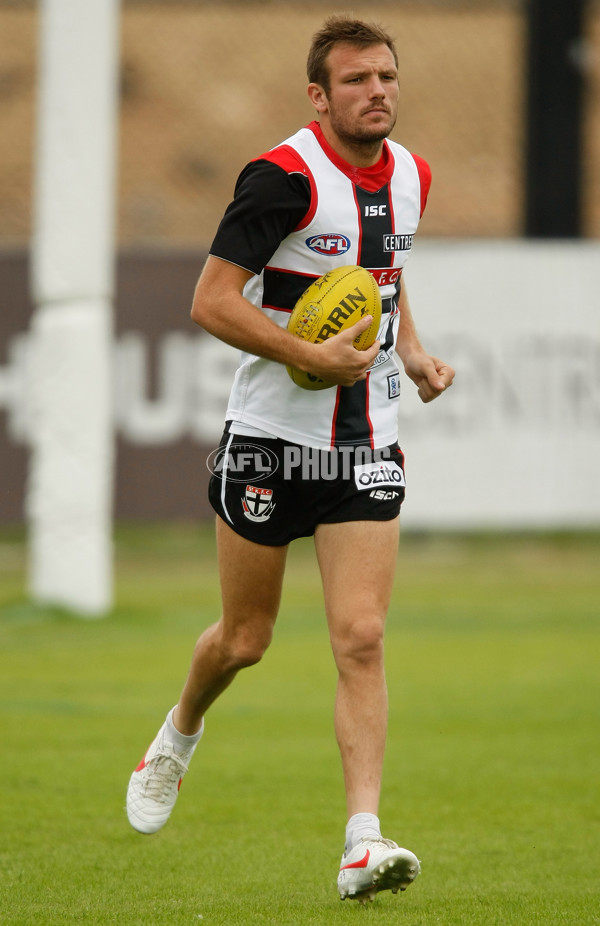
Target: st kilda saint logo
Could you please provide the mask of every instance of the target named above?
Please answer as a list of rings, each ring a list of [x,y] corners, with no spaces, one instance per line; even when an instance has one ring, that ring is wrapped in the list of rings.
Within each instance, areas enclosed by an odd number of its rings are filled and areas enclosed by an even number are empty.
[[[242,501],[242,506],[246,517],[253,522],[264,522],[269,519],[274,509],[275,505],[273,501],[273,491],[274,490],[250,485],[246,485],[245,495]]]

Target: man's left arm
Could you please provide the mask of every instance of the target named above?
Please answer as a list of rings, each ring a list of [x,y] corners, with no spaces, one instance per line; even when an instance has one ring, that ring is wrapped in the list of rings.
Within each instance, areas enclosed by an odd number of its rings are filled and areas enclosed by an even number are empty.
[[[403,277],[399,300],[400,322],[396,346],[396,350],[402,361],[406,374],[417,385],[419,397],[425,404],[436,398],[452,384],[455,373],[453,368],[438,358],[428,354],[421,344],[417,334],[408,299],[404,278]]]

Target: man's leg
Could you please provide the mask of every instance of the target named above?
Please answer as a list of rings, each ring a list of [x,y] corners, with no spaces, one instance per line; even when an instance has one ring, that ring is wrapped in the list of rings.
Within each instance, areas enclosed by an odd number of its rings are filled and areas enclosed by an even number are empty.
[[[357,813],[378,813],[382,767],[386,740],[388,700],[384,666],[384,628],[395,572],[398,543],[398,520],[380,522],[362,521],[319,525],[315,535],[315,542],[323,583],[326,610],[333,652],[338,671],[338,683],[335,712],[335,728],[341,755],[346,792],[348,818]]]
[[[274,547],[257,544],[243,538],[232,530],[221,518],[217,517],[217,544],[222,601],[222,618],[202,634],[196,645],[189,674],[173,716],[176,728],[183,734],[191,735],[199,730],[205,712],[222,691],[226,689],[240,669],[258,662],[270,643],[279,607],[288,546]]]
[[[130,780],[127,797],[127,811],[130,822],[135,829],[147,834],[155,832],[166,823],[177,798],[181,782],[203,730],[203,716],[210,705],[231,682],[240,669],[258,662],[269,645],[279,606],[287,548],[258,545],[239,536],[217,517],[217,538],[223,610],[221,619],[202,634],[195,647],[191,667],[178,704],[167,716],[166,720]]]
[[[382,770],[387,730],[388,701],[384,664],[384,627],[392,589],[397,557],[399,525],[394,521],[360,521],[320,525],[315,534],[315,543],[322,576],[327,616],[333,653],[338,671],[338,682],[335,711],[335,727],[343,768],[348,816],[345,852],[337,881],[341,898],[351,897],[362,901],[371,900],[379,890],[404,890],[419,873],[419,862],[414,854],[381,837],[378,814]]]

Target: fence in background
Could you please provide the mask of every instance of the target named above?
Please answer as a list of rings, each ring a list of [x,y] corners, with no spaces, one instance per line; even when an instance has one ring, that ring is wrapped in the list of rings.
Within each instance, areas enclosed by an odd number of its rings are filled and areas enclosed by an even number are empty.
[[[321,3],[250,0],[123,0],[121,50],[120,182],[118,228],[120,246],[199,247],[209,243],[242,163],[272,146],[313,117],[306,97],[305,57],[310,38],[328,12],[342,11],[347,5],[332,0],[325,9]],[[496,237],[521,235],[524,225],[524,143],[526,0],[403,0],[363,2],[351,5],[355,14],[381,22],[398,39],[402,100],[395,138],[430,161],[435,179],[432,194],[420,233],[427,236]],[[37,6],[27,0],[0,0],[0,119],[4,138],[12,141],[0,148],[0,246],[25,246],[31,226],[32,141],[35,103]],[[600,1],[588,0],[584,42],[571,53],[585,74],[583,228],[586,236],[600,237]]]

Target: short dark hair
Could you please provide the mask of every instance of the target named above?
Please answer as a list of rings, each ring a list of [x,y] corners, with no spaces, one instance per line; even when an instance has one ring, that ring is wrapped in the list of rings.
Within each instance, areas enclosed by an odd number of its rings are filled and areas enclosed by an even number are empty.
[[[377,44],[385,44],[392,53],[397,67],[398,58],[394,40],[381,26],[344,16],[333,16],[326,20],[323,26],[313,37],[307,60],[307,74],[310,83],[318,83],[327,93],[330,88],[330,77],[327,59],[330,52],[335,45],[341,43],[348,43],[361,47],[366,47]]]

